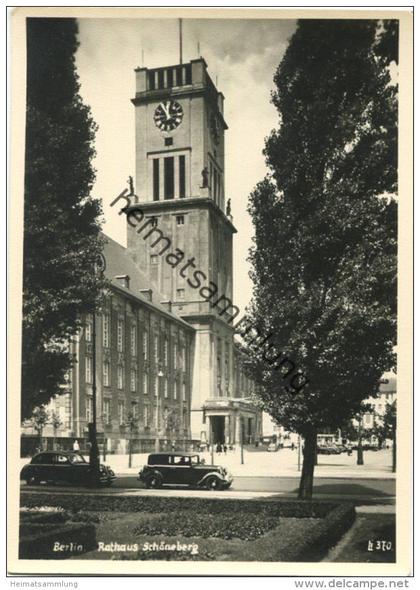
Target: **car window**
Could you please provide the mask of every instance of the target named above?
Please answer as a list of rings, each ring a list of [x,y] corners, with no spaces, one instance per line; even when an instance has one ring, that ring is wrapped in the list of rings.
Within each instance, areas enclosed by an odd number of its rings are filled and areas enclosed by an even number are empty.
[[[171,458],[174,465],[190,465],[191,463],[191,458],[188,456],[175,456]]]
[[[168,465],[169,463],[169,457],[166,455],[160,455],[154,454],[156,455],[150,455],[148,459],[148,465]]]
[[[56,464],[68,464],[69,462],[68,457],[63,455],[55,455],[53,459],[53,463]]]
[[[70,463],[74,464],[85,463],[87,463],[86,462],[83,456],[78,454],[73,454],[75,455],[70,455],[69,458]]]
[[[197,454],[196,456],[191,457],[191,463],[194,465],[196,465],[200,463],[200,458]]]

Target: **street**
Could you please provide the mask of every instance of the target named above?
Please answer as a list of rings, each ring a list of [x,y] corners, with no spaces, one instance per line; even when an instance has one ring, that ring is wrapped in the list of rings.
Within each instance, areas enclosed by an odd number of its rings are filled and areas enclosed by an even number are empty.
[[[314,499],[344,499],[366,504],[393,504],[395,500],[395,481],[387,479],[345,478],[323,478],[315,482],[314,489]],[[187,489],[180,486],[173,486],[154,491],[146,490],[142,484],[138,482],[135,475],[121,475],[110,488],[100,488],[100,490],[90,490],[84,487],[77,487],[68,485],[58,486],[43,485],[31,486],[22,483],[21,491],[33,491],[38,493],[63,491],[78,494],[94,493],[109,494],[125,494],[142,493],[163,495],[182,494],[214,494],[214,492],[199,491]],[[228,491],[218,493],[223,497],[230,497],[250,492],[257,497],[259,492],[265,496],[272,494],[290,498],[296,498],[299,484],[299,477],[238,477],[234,478],[232,488]]]
[[[395,500],[395,475],[391,471],[391,454],[389,449],[376,452],[370,451],[364,453],[364,465],[356,466],[356,454],[326,455],[320,455],[315,469],[314,488],[314,499],[349,500],[365,504],[392,504]],[[299,485],[298,450],[284,449],[276,453],[269,453],[263,450],[245,449],[243,465],[239,449],[234,452],[226,454],[214,454],[213,461],[216,465],[223,465],[233,474],[234,480],[231,490],[218,492],[223,497],[242,496],[247,493],[257,498],[259,494],[266,496],[275,494],[283,498],[296,498]],[[104,462],[115,471],[117,478],[111,488],[100,488],[100,494],[135,494],[139,493],[164,494],[201,495],[215,492],[207,492],[171,486],[155,491],[146,490],[137,479],[138,472],[147,461],[148,454],[134,454],[132,458],[132,467],[128,467],[128,455],[108,455]],[[59,486],[28,486],[22,482],[22,490],[29,490],[38,492],[49,491],[60,491],[73,492],[77,494],[94,493],[95,490],[67,485]],[[212,464],[211,453],[200,453],[207,465]],[[21,459],[21,466],[27,463],[29,459]]]

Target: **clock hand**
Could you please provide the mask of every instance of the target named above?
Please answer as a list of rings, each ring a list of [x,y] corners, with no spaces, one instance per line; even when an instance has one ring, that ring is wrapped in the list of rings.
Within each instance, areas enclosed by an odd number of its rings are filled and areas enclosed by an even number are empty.
[[[169,119],[171,115],[170,115],[169,111],[170,103],[162,103],[162,107],[165,113],[167,119]]]

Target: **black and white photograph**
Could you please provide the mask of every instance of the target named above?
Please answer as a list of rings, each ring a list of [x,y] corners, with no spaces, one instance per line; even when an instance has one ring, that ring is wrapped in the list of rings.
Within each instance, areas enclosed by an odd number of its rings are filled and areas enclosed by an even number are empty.
[[[9,304],[14,310],[9,389],[9,486],[14,485],[8,506],[16,523],[16,539],[8,548],[11,573],[102,574],[118,566],[118,575],[186,572],[193,561],[196,572],[255,574],[264,562],[267,575],[337,573],[409,576],[411,571],[412,277],[412,191],[411,94],[412,14],[409,9],[331,10],[271,11],[171,9],[73,8],[15,8],[12,17],[12,112],[12,218],[21,222],[10,230],[20,246],[15,249]]]

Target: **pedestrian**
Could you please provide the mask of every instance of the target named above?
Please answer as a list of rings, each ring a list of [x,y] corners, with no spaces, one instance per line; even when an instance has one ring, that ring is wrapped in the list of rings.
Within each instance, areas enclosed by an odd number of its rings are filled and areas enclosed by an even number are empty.
[[[225,455],[227,454],[227,446],[225,443],[223,446],[223,450]]]
[[[292,452],[295,448],[295,445],[292,441],[291,448]]]
[[[217,454],[221,454],[222,450],[222,447],[220,443],[221,442],[217,443],[216,448],[216,452]]]
[[[80,446],[78,440],[76,439],[73,444],[73,450],[74,452],[79,453],[80,451]]]

